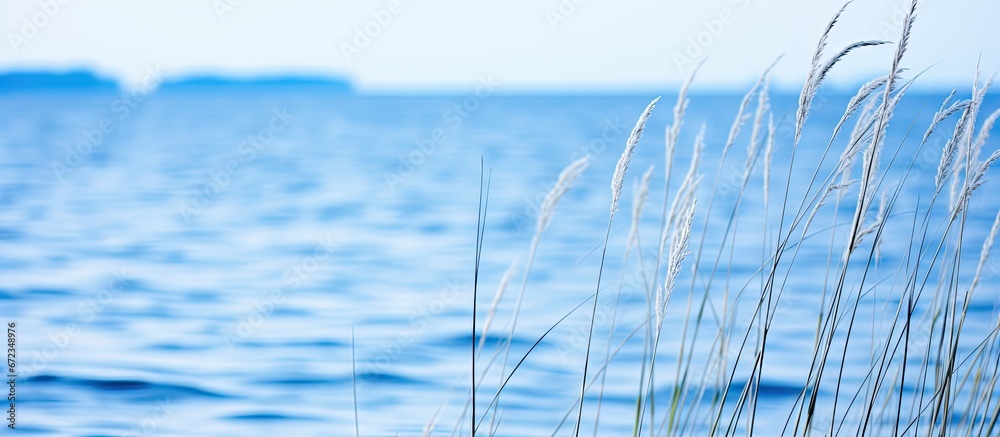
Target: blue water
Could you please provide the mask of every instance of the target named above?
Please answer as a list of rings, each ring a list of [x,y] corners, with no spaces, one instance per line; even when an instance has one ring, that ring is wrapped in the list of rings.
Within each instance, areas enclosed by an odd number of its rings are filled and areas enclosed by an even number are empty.
[[[352,326],[362,435],[417,435],[437,415],[436,435],[451,435],[468,398],[472,284],[481,159],[492,173],[480,283],[480,323],[504,271],[516,257],[524,267],[538,203],[566,164],[588,152],[593,164],[562,201],[535,258],[511,355],[519,358],[544,331],[594,291],[607,217],[611,174],[636,117],[654,95],[598,96],[499,96],[486,93],[448,96],[361,96],[291,87],[277,90],[234,87],[166,90],[126,102],[118,92],[76,90],[7,92],[0,99],[0,318],[16,323],[19,358],[17,425],[24,433],[40,435],[353,435]],[[584,313],[575,313],[528,357],[501,398],[500,435],[550,435],[574,404],[582,374]],[[813,339],[829,243],[800,251],[786,284],[788,304],[772,331],[757,423],[762,428],[784,425],[786,405],[799,393]],[[612,226],[601,305],[613,303],[619,282],[626,290],[616,324],[615,345],[642,320],[644,299],[633,261],[621,264],[630,217],[632,182],[651,164],[657,165],[641,235],[647,263],[654,252],[663,194],[663,140],[674,96],[666,95],[651,119],[630,167],[622,209]],[[703,123],[708,127],[695,240],[717,248],[728,211],[735,201],[729,177],[744,166],[749,126],[722,167],[724,177],[707,232],[701,231],[723,145],[741,95],[695,95],[692,99],[675,162],[674,190],[686,168],[695,134]],[[730,272],[732,296],[747,283],[760,284],[760,230],[777,228],[776,194],[786,183],[795,96],[775,96],[774,111],[779,133],[768,216],[758,195],[745,200],[733,264],[724,256],[720,269]],[[615,357],[603,393],[601,435],[625,435],[631,428],[642,342],[632,340]],[[798,200],[847,98],[833,95],[817,104],[797,156],[790,197]],[[886,226],[882,280],[894,272],[909,244],[913,206],[930,188],[938,154],[919,167],[929,171],[901,192],[899,226]],[[964,228],[969,256],[961,271],[967,280],[997,209],[995,180],[978,191]],[[663,376],[655,384],[662,399],[669,393],[690,280],[672,298],[660,345]],[[992,261],[968,316],[968,338],[980,340],[996,321],[997,264]],[[897,144],[913,120],[919,137],[944,94],[909,96],[897,111],[888,143]],[[503,334],[521,280],[517,274],[501,304],[481,370]],[[872,341],[862,335],[850,354],[859,364],[845,366],[845,380],[857,384],[865,375]],[[869,326],[896,307],[867,306],[857,316]],[[610,324],[597,326],[594,356],[604,357]],[[499,381],[499,370],[491,368],[480,395],[488,399]],[[762,178],[758,167],[749,185],[759,193]],[[983,108],[991,112],[1000,102],[990,97]],[[844,201],[842,223],[855,205]],[[587,398],[588,411],[595,411],[596,396]],[[572,421],[558,432],[569,435]]]

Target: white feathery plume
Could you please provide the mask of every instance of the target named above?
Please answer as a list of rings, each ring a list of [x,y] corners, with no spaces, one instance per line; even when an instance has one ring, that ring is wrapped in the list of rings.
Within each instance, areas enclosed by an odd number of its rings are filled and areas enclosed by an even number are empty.
[[[556,205],[559,200],[568,190],[572,183],[589,164],[589,156],[584,156],[567,166],[561,173],[559,178],[544,200],[540,209],[536,231],[532,239],[527,260],[510,323],[508,342],[513,338],[528,280],[528,275],[532,267],[534,258],[542,236],[550,221]],[[506,351],[509,355],[509,346]],[[506,357],[503,365],[506,366]]]
[[[761,90],[757,94],[758,99],[754,117],[754,122],[751,131],[751,138],[747,148],[747,155],[751,156],[755,155],[757,146],[760,141],[760,136],[763,131],[764,114],[769,114],[770,107],[769,92],[769,76],[761,86]]]
[[[953,167],[949,174],[953,174],[956,176],[951,179],[951,183],[949,195],[949,208],[956,211],[960,208],[956,205],[959,200],[959,187],[961,179],[962,171],[967,169],[969,167],[960,165],[961,162],[966,159],[967,148],[960,147],[956,147],[957,153]],[[966,180],[968,180],[969,175],[965,173]],[[964,195],[964,189],[962,191]]]
[[[663,304],[664,294],[664,290],[662,285],[657,288],[655,304],[655,314],[657,327],[662,326],[663,317],[665,308]]]
[[[431,418],[425,425],[423,429],[422,436],[425,437],[429,437],[433,434],[435,429],[436,429],[439,418],[441,412],[447,404],[447,401],[439,407]]]
[[[977,160],[982,148],[985,144],[989,137],[990,132],[1000,116],[1000,109],[997,109],[987,117],[980,128],[979,133],[973,142],[972,147],[973,152],[970,157],[975,161]]]
[[[775,127],[773,117],[773,113],[769,114],[768,129],[765,153],[763,181],[764,201],[765,205],[768,203],[771,167],[774,147]]]
[[[858,41],[850,44],[829,59],[827,61],[820,69],[818,74],[814,79],[814,85],[813,93],[817,90],[820,84],[823,80],[836,64],[842,60],[851,52],[856,49],[864,47],[876,46],[886,44],[892,44],[888,41],[876,40],[867,40],[865,41]],[[902,71],[896,70],[897,75]]]
[[[812,221],[813,221],[818,212],[827,202],[830,196],[834,193],[838,193],[838,198],[842,197],[842,192],[846,191],[851,186],[859,181],[856,179],[852,179],[845,182],[834,184],[830,184],[825,191],[819,202],[815,206],[811,212],[805,223],[804,230],[808,230]]]
[[[556,183],[543,200],[537,221],[536,230],[536,235],[542,233],[548,226],[555,209],[556,205],[561,198],[570,188],[576,179],[589,165],[590,159],[589,154],[578,159],[570,164],[562,170]]]
[[[701,178],[697,173],[700,160],[700,156],[705,146],[705,140],[706,126],[703,124],[696,138],[691,160],[687,173],[671,204],[668,216],[668,225],[661,237],[661,245],[665,244],[668,229],[676,224],[677,219],[686,206],[688,201],[693,197]]]
[[[687,94],[689,88],[696,76],[699,70],[706,60],[702,59],[695,67],[679,90],[676,103],[673,109],[673,121],[671,125],[666,128],[665,137],[665,170],[664,172],[665,182],[663,210],[663,214],[667,215],[667,208],[670,191],[670,183],[673,170],[674,153],[680,136],[680,132],[688,103]],[[661,232],[657,255],[657,266],[665,250],[665,247],[669,226],[666,222],[662,222],[660,232]]]
[[[876,231],[884,219],[884,211],[887,192],[883,189],[883,194],[880,200],[879,207],[875,220],[868,226],[860,230],[853,246],[850,250],[855,250],[860,244],[863,238],[863,237]]]
[[[985,182],[984,177],[991,165],[1000,159],[1000,149],[993,152],[985,161],[974,165],[973,169],[966,177],[967,180],[965,186],[960,190],[960,194],[954,195],[952,218],[956,217],[967,205],[974,191],[978,189]]]
[[[808,75],[799,97],[799,104],[796,116],[794,143],[797,144],[801,136],[801,131],[808,114],[810,106],[818,88],[818,81],[816,81],[820,71],[820,64],[824,50],[826,46],[829,35],[842,13],[851,2],[849,1],[844,4],[832,18],[826,27],[819,40],[812,59]]]
[[[757,80],[741,100],[739,109],[736,113],[736,117],[729,129],[729,137],[726,138],[726,145],[722,147],[722,156],[729,152],[729,148],[733,146],[736,142],[736,138],[740,133],[743,128],[743,124],[750,119],[751,114],[746,113],[754,96],[758,96],[757,115],[753,128],[754,132],[751,139],[747,155],[753,155],[749,153],[755,147],[764,113],[767,109],[767,83],[770,79],[771,75],[771,71],[781,58],[780,56],[762,73],[761,73]],[[758,94],[763,93],[763,96]]]
[[[659,327],[662,323],[662,317],[673,291],[678,276],[682,268],[682,264],[684,259],[689,253],[688,249],[691,231],[697,199],[691,198],[689,202],[689,206],[686,211],[679,227],[675,230],[670,250],[668,254],[667,269],[666,277],[663,286],[657,296],[657,321]]]
[[[889,78],[888,76],[883,76],[873,80],[862,86],[854,97],[850,100],[844,113],[838,122],[833,131],[832,137],[835,137],[840,131],[848,119],[852,116],[861,108],[861,104],[867,99],[879,88],[885,85]]]
[[[627,140],[625,149],[616,166],[611,183],[612,195],[612,200],[610,210],[611,217],[618,211],[619,201],[626,171],[631,157],[654,107],[660,98],[658,97],[651,101],[641,115]]]
[[[986,240],[985,240],[981,251],[980,258],[970,289],[971,292],[975,289],[981,278],[984,267],[989,257],[990,252],[996,236],[1000,227],[1000,210],[998,213],[994,221],[990,232]]]
[[[770,107],[769,94],[769,75],[771,67],[761,77],[761,88],[757,95],[758,99],[754,117],[754,122],[752,126],[750,141],[747,147],[747,158],[744,171],[743,182],[745,184],[749,178],[757,152],[757,148],[760,141],[760,137],[764,129],[763,123],[765,114],[769,114]]]
[[[643,209],[647,199],[649,190],[649,186],[654,169],[654,165],[650,165],[649,167],[635,187],[632,212],[632,222],[628,241],[631,243],[637,241],[638,237],[638,229],[642,214]]]
[[[922,139],[921,143],[926,143],[935,130],[938,125],[952,115],[957,112],[964,109],[971,101],[967,100],[958,101],[949,106],[950,101],[954,96],[957,90],[953,90],[946,98],[939,109],[934,115],[930,124]]]
[[[844,11],[851,1],[847,1],[834,16],[828,24],[818,43],[811,62],[810,70],[799,97],[799,105],[796,117],[794,144],[798,144],[801,137],[802,129],[809,112],[812,101],[815,97],[822,82],[834,66],[851,52],[859,48],[885,44],[889,42],[876,40],[855,42],[849,45],[833,56],[821,65],[822,56],[830,33]],[[892,71],[899,72],[895,65]]]
[[[955,126],[952,136],[943,147],[941,160],[939,164],[935,178],[935,192],[939,194],[946,180],[957,171],[957,162],[961,160],[966,151],[961,146],[971,135],[971,131],[980,104],[985,94],[986,87],[978,89],[979,71],[977,70],[971,99],[958,102],[939,116],[935,115],[932,125],[925,137],[929,137],[932,129],[949,115],[961,109],[962,114]],[[951,201],[954,206],[958,178],[954,178],[952,185]]]
[[[958,155],[954,165],[956,167],[953,171],[957,175],[952,180],[950,196],[950,207],[956,216],[964,207],[963,203],[967,202],[973,191],[983,183],[982,178],[988,168],[996,158],[988,159],[982,163],[977,163],[979,150],[975,148],[974,132],[976,119],[987,92],[994,79],[990,78],[981,88],[974,84],[973,91],[973,96],[969,105],[959,123],[963,125],[960,134],[956,132],[952,139],[956,145]],[[963,170],[966,180],[964,186],[960,189],[958,176]],[[964,161],[964,167],[959,164]]]
[[[704,63],[704,58],[694,68],[678,92],[677,100],[673,109],[673,123],[666,128],[665,137],[666,163],[665,176],[669,178],[674,153],[680,134],[680,130],[683,124],[683,119],[688,105],[687,92],[695,77],[698,71]]]
[[[856,160],[857,155],[863,148],[866,143],[871,137],[872,133],[871,128],[874,122],[876,105],[880,102],[880,96],[875,96],[869,100],[862,110],[851,132],[850,139],[847,147],[839,159],[837,172],[841,173],[844,182],[850,179],[850,172]]]
[[[886,205],[888,190],[883,190],[879,205],[878,211],[876,215],[875,224],[873,224],[874,230],[881,226],[886,219]],[[881,260],[881,247],[883,238],[876,238],[874,242],[876,261]]]
[[[510,281],[513,277],[517,270],[518,260],[515,259],[508,268],[501,278],[498,288],[491,305],[485,322],[483,328],[479,345],[480,352],[482,350],[490,327],[502,297]]]
[[[904,20],[902,33],[893,58],[888,81],[884,86],[882,102],[880,110],[875,119],[875,126],[872,139],[864,153],[862,166],[863,170],[860,180],[860,187],[857,204],[850,232],[851,242],[848,246],[848,254],[856,248],[862,236],[862,226],[864,218],[874,198],[880,158],[886,135],[887,126],[895,107],[904,94],[905,89],[898,91],[893,95],[896,80],[900,70],[899,65],[906,51],[916,12],[917,0],[913,0]]]
[[[872,132],[871,139],[863,156],[863,163],[862,167],[866,170],[861,179],[863,190],[866,194],[865,199],[865,207],[870,206],[876,194],[874,190],[866,189],[871,186],[876,179],[886,135],[885,124],[892,117],[896,107],[904,95],[906,88],[903,88],[894,95],[890,96],[880,107],[880,115],[875,119],[876,129]],[[881,123],[881,130],[879,125]]]
[[[722,152],[724,157],[734,144],[737,137],[743,125],[752,115],[746,112],[750,102],[765,78],[766,72],[760,76],[758,80],[744,96],[739,106],[737,114],[732,124]]]

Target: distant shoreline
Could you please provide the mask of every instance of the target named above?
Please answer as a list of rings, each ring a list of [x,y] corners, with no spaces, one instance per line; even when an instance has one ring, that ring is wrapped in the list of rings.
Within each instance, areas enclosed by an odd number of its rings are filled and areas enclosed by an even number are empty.
[[[346,77],[292,74],[282,75],[233,76],[206,74],[174,77],[155,78],[156,85],[152,87],[142,85],[145,91],[205,91],[246,90],[276,91],[293,89],[330,94],[380,97],[463,96],[469,92],[460,88],[420,88],[360,89]],[[139,85],[125,82],[84,69],[62,71],[52,70],[16,70],[0,72],[0,94],[20,93],[80,92],[117,93],[126,92]],[[645,98],[652,96],[673,96],[671,88],[666,87],[636,88],[508,88],[496,93],[496,97],[546,97],[559,98],[617,96],[633,96]],[[694,96],[721,96],[742,95],[745,91],[738,87],[704,88],[693,87],[689,93]],[[948,94],[952,88],[938,87],[919,87],[911,90],[908,94],[926,96]],[[826,91],[826,95],[832,98],[850,98],[857,90],[850,87],[836,86]],[[798,96],[798,90],[788,89],[772,89],[775,97]],[[967,96],[968,90],[958,89],[956,95]],[[988,92],[986,98],[994,98],[998,92]]]
[[[218,75],[196,75],[179,78],[163,80],[158,89],[190,89],[199,90],[208,88],[247,87],[273,88],[292,87],[305,87],[346,94],[354,93],[354,85],[346,78],[292,75],[284,76],[279,75],[269,76],[234,77]],[[0,72],[0,92],[85,90],[104,91],[118,91],[128,89],[130,85],[86,70],[55,71],[35,70]]]

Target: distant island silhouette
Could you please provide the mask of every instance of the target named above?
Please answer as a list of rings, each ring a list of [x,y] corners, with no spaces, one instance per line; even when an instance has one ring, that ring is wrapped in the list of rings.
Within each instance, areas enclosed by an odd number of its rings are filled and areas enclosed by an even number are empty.
[[[63,72],[39,71],[17,71],[0,73],[0,92],[19,91],[52,90],[83,89],[89,89],[113,91],[119,89],[119,84],[114,80],[99,76],[93,72],[82,70]]]
[[[160,91],[181,90],[200,90],[242,88],[261,89],[302,88],[319,91],[341,93],[354,93],[354,88],[347,78],[297,75],[280,75],[237,77],[218,75],[193,75],[165,80],[159,87]],[[89,90],[98,91],[117,91],[127,89],[128,85],[88,70],[55,71],[39,70],[16,71],[0,72],[0,92]]]
[[[331,92],[353,93],[353,86],[347,79],[312,76],[270,76],[236,77],[209,75],[196,75],[173,80],[165,80],[160,89],[168,90],[173,89],[195,89],[240,87],[265,88],[304,87]]]

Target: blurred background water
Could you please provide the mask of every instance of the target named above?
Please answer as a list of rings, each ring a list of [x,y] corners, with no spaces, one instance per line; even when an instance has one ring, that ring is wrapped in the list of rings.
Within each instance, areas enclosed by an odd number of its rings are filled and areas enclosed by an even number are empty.
[[[491,178],[479,304],[482,316],[505,269],[517,257],[524,264],[539,202],[565,165],[583,154],[592,154],[592,165],[560,204],[532,269],[512,354],[518,357],[553,323],[594,292],[610,197],[608,182],[634,121],[653,95],[496,95],[486,83],[464,95],[358,95],[311,84],[239,84],[223,86],[169,87],[139,95],[112,89],[6,90],[0,101],[0,318],[17,323],[19,355],[18,426],[25,434],[83,436],[114,435],[352,435],[352,326],[362,435],[417,435],[437,416],[437,433],[450,436],[468,398],[473,269],[481,161]],[[526,360],[501,399],[501,435],[549,435],[573,406],[582,372],[584,314],[578,313],[561,325]],[[803,251],[786,287],[789,305],[776,324],[756,422],[763,429],[784,424],[784,409],[798,394],[813,339],[828,245]],[[632,183],[650,165],[657,165],[641,236],[647,258],[654,250],[663,192],[663,144],[674,96],[667,94],[653,115],[630,167],[622,209],[613,226],[603,284],[611,290],[625,284],[615,343],[641,322],[644,298],[630,267],[622,265]],[[742,95],[726,93],[694,95],[676,155],[674,189],[687,165],[695,133],[707,125],[700,207],[707,204],[722,147]],[[606,384],[600,434],[625,436],[631,427],[642,342],[632,341],[616,356]],[[818,100],[796,159],[790,198],[798,200],[849,96],[829,95]],[[744,203],[735,260],[722,269],[746,282],[761,263],[760,230],[773,226],[756,196]],[[700,210],[694,237],[717,247],[735,187],[728,177],[743,168],[748,127],[727,162],[707,233]],[[889,144],[921,134],[946,93],[909,96],[895,114]],[[796,96],[774,96],[778,129],[772,189],[785,187]],[[990,182],[972,204],[965,231],[971,260],[975,260],[997,209]],[[994,262],[968,316],[968,338],[982,338],[996,319],[996,266]],[[664,331],[660,364],[673,369],[687,289],[674,294]],[[912,205],[929,191],[945,131],[902,194],[900,204]],[[912,231],[904,225],[887,227],[885,265],[894,272]],[[517,275],[501,305],[488,352],[502,335],[521,278]],[[860,337],[858,364],[845,367],[845,380],[856,383],[865,377],[869,339]],[[604,357],[609,324],[598,325],[594,356]],[[656,381],[658,394],[673,387],[672,370]],[[858,318],[873,323],[883,309],[864,308]],[[491,375],[482,393],[492,394],[498,380]],[[990,96],[983,108],[992,111],[1000,102]],[[749,188],[760,191],[759,169]]]

